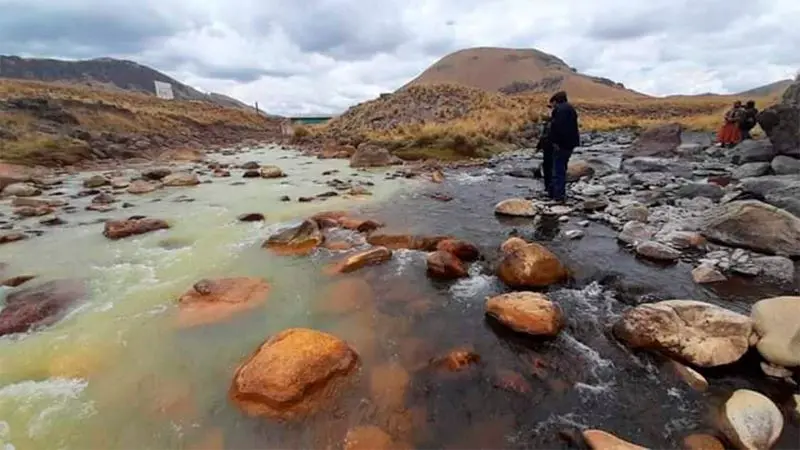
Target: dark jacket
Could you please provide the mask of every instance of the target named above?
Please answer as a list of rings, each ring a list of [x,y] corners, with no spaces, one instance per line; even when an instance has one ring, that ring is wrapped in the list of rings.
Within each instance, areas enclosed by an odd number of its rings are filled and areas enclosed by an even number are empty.
[[[558,103],[554,106],[551,117],[550,134],[550,138],[552,142],[562,148],[571,150],[580,145],[580,135],[578,125],[577,113],[573,106],[567,102]]]
[[[550,121],[548,120],[542,123],[538,140],[536,148],[537,150],[546,151],[552,149],[552,143],[549,136],[550,132]]]
[[[755,127],[757,120],[758,110],[754,107],[750,108],[744,108],[739,124],[739,127],[744,130],[749,130]]]

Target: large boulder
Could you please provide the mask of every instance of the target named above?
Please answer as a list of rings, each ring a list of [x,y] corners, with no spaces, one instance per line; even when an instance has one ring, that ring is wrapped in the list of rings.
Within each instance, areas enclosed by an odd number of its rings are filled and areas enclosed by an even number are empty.
[[[515,288],[533,288],[544,287],[565,280],[568,276],[567,270],[553,253],[543,246],[535,243],[529,243],[505,255],[498,269],[498,275],[501,280],[508,285]]]
[[[356,151],[352,156],[350,160],[350,167],[357,168],[381,167],[403,163],[399,159],[390,154],[388,150],[382,147],[368,143],[363,143],[358,146]]]
[[[739,186],[745,193],[763,200],[765,202],[788,211],[796,216],[800,217],[800,177],[793,175],[785,175],[781,176],[765,176],[754,178],[747,178],[742,180]]]
[[[183,186],[192,186],[200,184],[200,180],[196,174],[187,172],[180,172],[176,173],[173,173],[164,177],[162,181],[164,186],[176,187]]]
[[[779,104],[767,108],[759,114],[758,119],[759,124],[766,133],[773,145],[777,154],[800,157],[800,105]]]
[[[706,238],[732,246],[752,249],[756,251],[793,257],[800,257],[800,219],[786,211],[755,200],[747,200],[728,203],[720,206],[708,214],[702,226],[702,232]]]
[[[708,303],[689,300],[670,300],[652,304],[644,304],[628,310],[622,316],[613,326],[614,335],[630,347],[636,349],[643,349],[661,352],[669,356],[698,367],[713,367],[732,363],[740,359],[749,348],[753,332],[753,324],[749,317],[722,308]]]
[[[236,277],[211,280],[205,279],[198,282],[178,299],[179,313],[178,319],[180,326],[192,326],[222,321],[238,313],[249,310],[265,302],[270,288],[267,282],[260,278],[254,277]]]
[[[758,302],[752,307],[751,316],[757,333],[761,337],[757,345],[757,349],[766,360],[773,364],[786,367],[793,367],[800,366],[800,314],[800,296],[785,296],[766,299]]]
[[[780,410],[769,398],[757,392],[740,388],[725,402],[720,415],[720,424],[723,432],[736,448],[744,450],[766,450],[771,449],[781,435],[784,424],[783,416]]]
[[[2,191],[3,194],[8,196],[25,197],[29,197],[36,196],[41,194],[41,190],[30,184],[26,183],[14,183],[6,186]]]
[[[770,162],[753,162],[751,163],[746,163],[733,169],[731,173],[732,178],[735,179],[740,180],[753,177],[759,177],[767,175],[771,172],[771,166]]]
[[[676,122],[672,124],[658,125],[645,130],[629,148],[625,150],[623,157],[628,158],[640,156],[649,156],[670,158],[677,155],[676,149],[681,145],[681,140],[682,126]]]
[[[324,242],[324,237],[316,221],[310,220],[306,220],[296,226],[286,228],[271,236],[264,243],[262,247],[267,248],[279,254],[288,255],[304,255],[309,253]]]
[[[103,235],[109,239],[115,240],[127,237],[146,233],[163,229],[167,229],[170,227],[168,223],[161,219],[141,217],[126,219],[105,221]]]
[[[769,139],[749,139],[741,142],[734,147],[731,151],[731,158],[733,163],[740,165],[759,162],[769,162],[775,157],[777,153]]]
[[[495,214],[502,216],[525,217],[534,217],[539,214],[539,208],[529,200],[518,198],[513,198],[511,199],[503,200],[495,206]]]
[[[5,299],[5,305],[0,311],[0,336],[15,333],[21,333],[53,324],[62,318],[76,302],[85,298],[86,294],[86,287],[83,282],[74,280],[55,280],[40,285],[11,292]]]
[[[517,332],[538,336],[556,336],[566,323],[560,307],[551,301],[543,294],[531,292],[515,292],[489,298],[486,303],[486,313]]]
[[[784,155],[778,155],[771,161],[771,170],[777,175],[793,175],[797,178],[800,173],[800,159]]]
[[[233,402],[247,414],[262,416],[278,420],[288,420],[299,419],[313,413],[335,401],[358,366],[359,356],[348,344],[333,335],[309,329],[296,328],[283,331],[261,345],[256,351],[235,373],[229,393]]]
[[[668,172],[680,177],[689,178],[692,174],[692,167],[690,163],[683,161],[666,158],[650,157],[635,157],[625,160],[622,164],[622,171],[628,173]]]

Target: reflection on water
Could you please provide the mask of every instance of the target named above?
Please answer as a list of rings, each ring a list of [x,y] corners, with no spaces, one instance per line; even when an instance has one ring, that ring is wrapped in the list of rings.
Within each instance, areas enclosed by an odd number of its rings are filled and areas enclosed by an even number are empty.
[[[158,448],[339,448],[348,430],[359,425],[377,425],[397,441],[418,448],[565,448],[573,444],[564,437],[577,428],[602,428],[642,445],[672,448],[691,431],[712,429],[709,409],[736,387],[756,387],[780,402],[787,400],[785,389],[751,372],[708,372],[714,388],[701,395],[679,381],[659,358],[630,352],[610,338],[608,326],[629,303],[648,296],[710,300],[743,309],[765,292],[739,290],[730,300],[691,283],[688,266],[661,268],[644,265],[618,247],[610,230],[590,225],[581,241],[562,240],[560,231],[578,226],[553,220],[499,222],[492,214],[496,201],[538,189],[533,181],[501,178],[486,170],[455,174],[435,189],[455,197],[452,202],[433,201],[415,181],[385,181],[381,171],[354,177],[375,182],[372,200],[334,198],[322,203],[280,203],[280,196],[314,195],[330,189],[316,182],[332,178],[321,172],[336,169],[335,178],[350,178],[352,173],[342,161],[319,161],[271,151],[239,156],[241,162],[252,159],[279,164],[290,177],[280,180],[254,180],[233,187],[231,179],[191,188],[160,191],[130,200],[138,205],[128,211],[172,220],[174,228],[113,243],[101,237],[102,225],[71,225],[97,216],[76,217],[67,228],[0,249],[0,257],[20,273],[38,273],[42,278],[79,277],[90,280],[92,297],[55,327],[23,337],[0,339],[0,443],[12,443],[17,449]],[[294,326],[317,328],[347,340],[359,353],[363,363],[352,387],[336,406],[301,423],[282,424],[245,416],[227,400],[233,370],[269,335]],[[410,233],[454,235],[477,244],[486,258],[469,266],[469,278],[452,282],[429,281],[425,275],[425,253],[400,249],[389,263],[334,277],[324,275],[323,267],[346,252],[319,249],[309,257],[277,257],[259,248],[262,241],[275,230],[319,210],[358,208],[366,215],[386,221],[391,229]],[[484,316],[484,299],[506,289],[492,273],[501,241],[513,233],[546,242],[574,272],[570,283],[547,292],[563,308],[568,323],[556,339],[529,339],[513,333]],[[201,277],[260,276],[273,286],[265,305],[214,325],[177,329],[175,299]],[[429,361],[457,348],[469,348],[481,360],[455,374],[429,366]],[[787,448],[798,439],[797,423],[787,423],[780,445]],[[266,223],[237,223],[234,217],[243,212],[262,212]],[[364,247],[363,236],[338,230],[331,237]],[[170,201],[183,194],[196,200],[190,203]]]

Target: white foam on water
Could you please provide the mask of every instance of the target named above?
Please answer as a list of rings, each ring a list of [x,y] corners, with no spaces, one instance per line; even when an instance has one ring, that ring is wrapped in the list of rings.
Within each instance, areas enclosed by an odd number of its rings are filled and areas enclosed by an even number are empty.
[[[492,171],[483,170],[481,175],[475,176],[471,175],[468,173],[462,173],[456,174],[453,178],[457,183],[464,184],[473,184],[483,182],[487,180]]]
[[[496,276],[481,273],[481,266],[477,264],[473,264],[468,268],[469,278],[464,278],[457,281],[450,287],[449,291],[453,298],[460,300],[474,300],[483,301],[485,298],[501,292],[501,286],[499,280]]]
[[[581,382],[577,382],[574,386],[577,391],[581,394],[590,394],[594,396],[610,393],[614,386],[614,382],[607,382],[594,385]]]
[[[75,378],[52,378],[44,381],[25,381],[5,386],[0,389],[0,407],[11,404],[15,412],[32,416],[27,425],[27,433],[29,437],[35,438],[47,432],[53,422],[57,421],[56,415],[67,414],[73,417],[84,418],[97,413],[91,402],[79,401],[80,397],[88,385],[87,381]]]
[[[426,257],[424,252],[417,251],[413,250],[401,249],[393,252],[393,259],[396,265],[395,270],[395,275],[399,275],[404,274],[408,269],[415,270],[419,267],[424,267]]]
[[[590,372],[600,380],[601,376],[598,372],[603,372],[614,367],[613,362],[602,357],[596,350],[581,342],[566,332],[561,332],[557,339],[562,340],[565,346],[569,347],[575,350],[589,362]]]

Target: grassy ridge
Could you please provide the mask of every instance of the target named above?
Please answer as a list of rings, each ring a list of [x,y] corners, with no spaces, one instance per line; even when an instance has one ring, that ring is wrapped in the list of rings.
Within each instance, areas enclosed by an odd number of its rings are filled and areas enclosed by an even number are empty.
[[[545,94],[504,95],[456,85],[427,85],[414,87],[355,106],[342,115],[324,125],[310,128],[307,132],[323,139],[352,144],[368,141],[384,145],[399,156],[408,159],[432,157],[448,159],[488,155],[520,144],[527,130],[549,111],[545,106],[549,96]],[[605,131],[624,128],[642,128],[662,123],[679,122],[689,130],[714,131],[721,125],[723,115],[735,98],[730,96],[677,96],[675,97],[608,100],[570,99],[580,113],[580,126],[583,131]],[[759,108],[778,102],[778,95],[764,98],[754,98]]]

